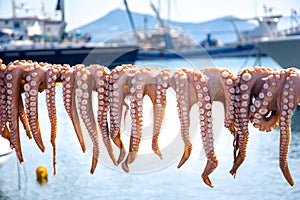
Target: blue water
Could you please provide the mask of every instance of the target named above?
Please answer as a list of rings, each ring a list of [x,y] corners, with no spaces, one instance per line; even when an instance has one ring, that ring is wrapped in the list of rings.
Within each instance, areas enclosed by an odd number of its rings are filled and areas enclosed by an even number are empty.
[[[243,165],[241,166],[235,179],[229,174],[232,163],[232,137],[228,131],[223,129],[219,140],[216,146],[216,151],[219,161],[219,166],[210,176],[215,188],[211,189],[202,182],[201,174],[206,162],[205,159],[201,158],[197,149],[197,142],[193,143],[195,148],[192,153],[192,157],[185,163],[181,169],[177,169],[177,161],[152,173],[127,173],[106,166],[100,163],[92,176],[89,172],[91,161],[91,153],[82,153],[69,119],[63,107],[60,87],[57,91],[58,132],[57,137],[57,176],[52,176],[52,151],[50,143],[50,129],[45,107],[44,95],[40,93],[39,104],[39,115],[44,142],[47,148],[45,153],[41,153],[33,141],[27,139],[24,131],[21,132],[22,146],[25,162],[20,167],[14,155],[0,170],[0,199],[122,199],[244,199],[296,199],[300,197],[300,132],[293,132],[292,137],[289,156],[289,166],[296,183],[294,187],[289,186],[283,177],[279,168],[279,134],[276,129],[270,133],[261,133],[250,126],[250,137],[247,158]],[[211,64],[222,67],[226,67],[236,73],[240,68],[254,65],[255,59],[251,58],[246,63],[245,58],[229,58],[224,59],[215,59]],[[37,184],[35,173],[36,168],[41,165],[45,165],[49,171],[48,183],[44,185]],[[165,66],[177,68],[187,66],[186,61],[178,60],[168,61],[162,60],[155,63]],[[272,67],[278,67],[270,58],[262,58],[261,65]],[[203,65],[203,60],[197,59],[188,60],[194,67]],[[147,65],[150,63],[138,61],[138,65]],[[183,149],[182,145],[177,148]]]

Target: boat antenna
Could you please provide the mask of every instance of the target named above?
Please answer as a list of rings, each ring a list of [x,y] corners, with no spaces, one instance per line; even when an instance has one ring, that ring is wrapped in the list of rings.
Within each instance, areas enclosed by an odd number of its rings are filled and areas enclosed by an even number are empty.
[[[299,26],[299,22],[297,18],[297,10],[293,9],[291,9],[291,27],[293,27],[293,23],[295,20],[296,26]]]

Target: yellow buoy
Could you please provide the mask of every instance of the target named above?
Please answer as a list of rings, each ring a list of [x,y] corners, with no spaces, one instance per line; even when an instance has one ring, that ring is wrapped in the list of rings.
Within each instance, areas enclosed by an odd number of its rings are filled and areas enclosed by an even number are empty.
[[[41,184],[46,184],[48,181],[48,172],[46,167],[44,166],[40,166],[36,169],[36,173],[37,181]]]

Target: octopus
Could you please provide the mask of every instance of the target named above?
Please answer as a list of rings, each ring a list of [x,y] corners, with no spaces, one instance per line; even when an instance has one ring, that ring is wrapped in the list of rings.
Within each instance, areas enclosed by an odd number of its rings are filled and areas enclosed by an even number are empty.
[[[74,66],[36,62],[22,60],[10,63],[6,66],[0,60],[0,133],[4,138],[8,139],[20,162],[24,162],[21,145],[19,121],[22,125],[29,139],[33,138],[40,150],[44,153],[45,149],[38,118],[38,93],[46,93],[46,103],[51,129],[51,142],[53,149],[53,163],[54,175],[56,171],[56,146],[55,142],[57,131],[56,100],[56,86],[61,84],[63,104],[73,126],[82,151],[87,152],[82,130],[86,130],[92,143],[93,149],[92,162],[90,172],[94,174],[100,155],[100,133],[106,149],[114,165],[120,165],[125,172],[130,172],[130,166],[137,158],[140,144],[142,137],[144,96],[149,96],[153,109],[153,127],[152,150],[160,159],[164,159],[158,143],[168,101],[167,90],[173,90],[176,96],[178,116],[180,123],[180,131],[183,143],[183,153],[177,167],[180,168],[190,157],[192,150],[192,143],[190,139],[190,111],[193,106],[197,105],[199,116],[198,121],[200,128],[201,139],[206,157],[206,165],[201,175],[203,182],[210,187],[214,186],[209,177],[218,165],[213,130],[212,105],[215,100],[223,103],[225,112],[224,125],[233,136],[233,150],[233,166],[229,173],[235,176],[246,157],[247,144],[249,136],[248,124],[252,123],[255,128],[268,132],[280,125],[280,141],[279,158],[280,168],[289,185],[295,185],[289,169],[287,160],[291,133],[290,126],[292,113],[299,101],[300,95],[297,89],[297,84],[300,84],[300,73],[298,69],[292,68],[281,70],[262,67],[246,68],[235,75],[227,69],[215,68],[205,68],[200,70],[190,69],[176,69],[145,67],[130,65],[119,66],[110,71],[107,67],[95,64],[87,66],[80,64]],[[128,150],[122,140],[122,131],[121,122],[130,113],[131,125],[130,140]],[[93,110],[94,93],[97,97],[97,108]],[[119,150],[118,158],[115,157],[114,146]]]
[[[254,127],[260,129],[258,130],[268,132],[275,128],[279,125],[280,129],[280,141],[279,158],[280,168],[285,178],[290,185],[293,186],[294,182],[289,169],[287,159],[291,133],[290,126],[292,113],[299,101],[299,93],[296,88],[299,81],[299,70],[294,68],[282,70],[277,69],[273,70],[266,68],[254,68],[246,69],[239,74],[239,81],[237,84],[237,99],[236,122],[237,132],[235,136],[236,141],[235,146],[235,152],[238,152],[238,156],[234,155],[235,159],[233,167],[230,172],[234,176],[236,171],[245,159],[247,143],[249,135],[248,128],[248,121],[252,122]]]

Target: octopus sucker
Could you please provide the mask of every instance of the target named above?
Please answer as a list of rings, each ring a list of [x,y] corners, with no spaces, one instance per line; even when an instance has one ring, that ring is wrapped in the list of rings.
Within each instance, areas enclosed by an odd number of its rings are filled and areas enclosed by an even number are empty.
[[[82,82],[82,84],[78,85],[78,87],[76,90],[78,106],[79,113],[91,139],[93,146],[93,153],[92,166],[90,172],[93,173],[97,165],[98,159],[100,155],[100,143],[96,124],[93,112],[92,103],[92,92],[96,87],[94,79],[91,76],[91,72],[87,69],[89,68],[82,68],[77,74],[77,80]]]
[[[111,72],[104,66],[97,65],[83,66],[55,65],[22,60],[9,63],[6,67],[0,59],[0,135],[8,139],[20,162],[24,162],[21,148],[19,122],[21,122],[28,138],[33,137],[39,148],[43,151],[45,150],[38,119],[38,92],[46,92],[46,102],[51,128],[51,143],[53,147],[53,163],[54,175],[56,171],[56,146],[55,142],[57,127],[55,88],[58,83],[62,83],[63,99],[65,109],[70,118],[83,152],[86,151],[81,125],[87,130],[93,145],[93,151],[92,164],[90,172],[94,174],[100,154],[100,143],[98,133],[98,126],[101,133],[104,144],[114,165],[122,163],[123,171],[130,172],[129,165],[133,163],[138,154],[140,142],[142,138],[143,112],[143,100],[146,95],[150,98],[153,105],[153,127],[152,150],[162,159],[162,154],[159,149],[158,142],[167,103],[166,91],[169,87],[175,89],[181,136],[184,144],[184,152],[177,168],[181,167],[188,159],[192,150],[189,132],[190,116],[190,109],[196,103],[199,111],[199,120],[201,132],[201,138],[207,161],[201,176],[205,184],[213,188],[209,175],[218,167],[218,160],[214,148],[214,141],[212,117],[212,105],[214,101],[220,101],[224,104],[225,114],[224,126],[233,134],[233,151],[234,163],[230,173],[235,176],[237,170],[245,159],[248,140],[249,136],[248,123],[253,122],[253,126],[261,131],[270,131],[280,125],[279,165],[283,175],[291,187],[295,184],[288,166],[288,153],[291,136],[291,131],[290,127],[292,114],[299,102],[300,92],[298,88],[300,84],[300,70],[293,68],[279,70],[261,67],[247,68],[239,72],[237,76],[233,75],[229,70],[217,68],[206,68],[201,70],[181,69],[175,70],[146,67],[139,67],[132,65],[124,65],[114,68]],[[127,110],[124,115],[125,120],[126,112],[130,112],[131,122],[131,134],[128,154],[125,160],[126,153],[125,146],[121,139],[121,121],[123,117],[123,105]],[[92,97],[93,92],[97,92],[97,120],[93,113]],[[117,162],[114,156],[111,140],[121,150]],[[25,97],[25,110],[23,105],[22,93]]]
[[[74,129],[82,150],[84,152],[86,151],[86,147],[84,141],[82,131],[80,124],[79,117],[76,107],[75,98],[75,89],[77,88],[77,84],[79,84],[75,82],[75,80],[77,72],[77,68],[79,68],[79,66],[74,66],[72,69],[69,65],[65,65],[63,66],[64,70],[61,72],[61,76],[60,78],[62,82],[63,95],[63,100],[65,109],[73,125]]]

